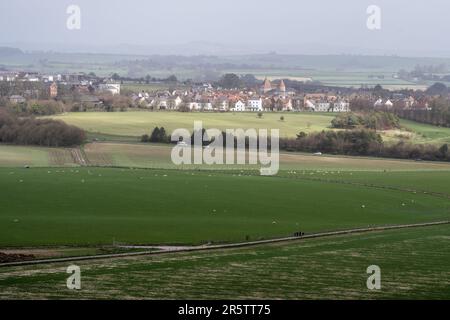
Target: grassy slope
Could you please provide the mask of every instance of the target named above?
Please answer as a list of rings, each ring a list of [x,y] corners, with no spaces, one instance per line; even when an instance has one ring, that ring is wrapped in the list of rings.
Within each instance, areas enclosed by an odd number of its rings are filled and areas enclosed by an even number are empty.
[[[330,126],[330,122],[335,117],[331,114],[313,114],[309,113],[295,114],[284,114],[285,121],[280,121],[281,114],[271,113],[265,113],[261,119],[254,113],[191,113],[169,112],[141,112],[107,113],[69,113],[62,115],[55,116],[53,118],[62,120],[70,124],[76,125],[90,132],[97,132],[115,135],[130,136],[140,136],[144,134],[150,134],[155,126],[163,126],[166,130],[169,133],[178,128],[186,128],[192,132],[194,121],[203,121],[204,128],[215,128],[222,129],[233,128],[280,129],[280,136],[294,136],[301,131],[310,132],[322,130]]]
[[[69,113],[53,117],[80,127],[92,133],[103,135],[110,135],[108,141],[113,136],[125,137],[130,136],[138,137],[144,134],[150,134],[155,126],[164,126],[169,134],[176,128],[186,128],[192,132],[194,121],[203,121],[204,128],[216,128],[220,129],[235,128],[280,129],[280,137],[294,137],[301,131],[312,132],[330,129],[330,123],[335,115],[324,113],[283,113],[285,121],[280,121],[281,113],[264,113],[263,118],[259,119],[255,113],[190,113],[168,112],[132,112],[121,113]],[[442,128],[410,121],[402,120],[401,124],[412,132],[401,130],[393,130],[382,133],[383,138],[387,141],[396,141],[401,136],[410,136],[409,142],[416,143],[434,143],[439,144],[450,143],[450,128]]]
[[[435,126],[426,124],[419,123],[412,121],[406,120],[402,120],[401,123],[404,127],[416,133],[417,138],[418,142],[427,143],[434,143],[439,144],[450,143],[450,128],[440,127]]]
[[[243,249],[108,260],[75,263],[81,267],[82,277],[82,290],[75,292],[65,288],[67,275],[65,271],[66,264],[58,264],[0,269],[0,298],[67,298],[82,299],[89,298],[114,299],[118,298],[173,299],[380,299],[450,299],[450,226],[442,226],[310,240],[289,244],[269,245]],[[381,267],[381,291],[369,291],[366,287],[366,268],[373,263]]]
[[[0,144],[0,167],[22,167],[26,165],[34,167],[64,166],[75,166],[74,160],[69,149],[61,148],[52,148],[29,146],[17,146]]]
[[[252,239],[289,235],[298,230],[309,232],[374,225],[408,223],[449,219],[450,213],[448,199],[417,193],[387,190],[341,184],[277,177],[243,176],[211,172],[104,169],[52,169],[0,169],[0,182],[2,209],[0,216],[0,246],[83,244],[111,244],[113,240],[131,243],[197,243],[205,241],[243,241],[247,235]],[[422,180],[423,185],[433,185],[434,179]]]
[[[0,165],[5,166],[23,166],[27,164],[31,164],[35,166],[47,166],[50,164],[49,157],[49,150],[44,148],[34,147],[11,146],[7,145],[0,145]]]

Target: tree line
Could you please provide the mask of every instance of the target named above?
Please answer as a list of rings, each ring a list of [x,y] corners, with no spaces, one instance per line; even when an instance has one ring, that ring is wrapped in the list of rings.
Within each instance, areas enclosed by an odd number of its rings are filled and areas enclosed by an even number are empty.
[[[34,145],[52,147],[68,147],[82,144],[86,137],[84,131],[77,127],[69,125],[63,122],[49,119],[22,118],[2,112],[0,115],[0,142],[21,145]]]
[[[398,117],[392,113],[386,112],[373,112],[359,113],[351,112],[349,113],[344,113],[336,116],[331,122],[333,128],[345,129],[364,128],[376,130],[384,130],[395,129],[400,127],[400,122]]]
[[[359,128],[359,129],[335,131],[323,131],[308,134],[304,132],[300,132],[296,138],[281,138],[279,142],[280,150],[291,152],[325,153],[329,154],[359,156],[368,156],[390,158],[422,160],[433,161],[450,161],[450,157],[449,148],[447,144],[440,146],[424,144],[414,144],[403,142],[385,144],[382,138],[376,131],[371,129]],[[142,135],[141,142],[164,143],[177,143],[171,141],[164,127],[155,127],[150,135]],[[234,145],[237,146],[237,137],[228,135],[226,132],[222,132],[223,147],[226,147],[226,141],[230,139],[234,139]],[[206,129],[202,128],[202,135],[206,141],[202,141],[203,146],[209,145],[214,139],[206,136]],[[244,143],[246,148],[253,144],[259,146],[258,140],[251,142],[247,136]],[[192,132],[189,143],[193,146],[195,132]],[[267,143],[268,150],[271,150],[270,139]]]
[[[438,126],[450,127],[450,100],[442,97],[431,100],[429,106],[429,110],[424,109],[418,110],[412,110],[394,109],[394,112],[400,117],[405,119],[412,120],[417,122],[429,124],[433,125]]]
[[[61,113],[66,111],[67,106],[62,101],[50,100],[29,100],[22,103],[16,103],[16,104],[8,102],[4,103],[5,108],[10,112],[22,116],[40,116],[51,115]]]
[[[381,136],[373,130],[363,129],[354,129],[356,130],[334,131],[325,131],[308,134],[302,132],[297,135],[297,138],[284,138],[280,139],[280,149],[292,152],[309,152],[314,153],[318,152],[338,155],[369,156],[389,158],[409,159],[433,161],[450,161],[450,155],[447,144],[440,146],[428,144],[413,144],[402,141],[392,144],[388,144],[384,143]]]

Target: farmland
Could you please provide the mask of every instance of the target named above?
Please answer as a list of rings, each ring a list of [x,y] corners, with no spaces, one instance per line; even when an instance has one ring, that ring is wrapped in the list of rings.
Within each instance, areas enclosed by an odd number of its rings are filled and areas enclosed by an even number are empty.
[[[443,226],[401,230],[301,241],[288,244],[277,244],[239,249],[154,256],[85,262],[77,262],[82,271],[82,291],[66,290],[66,263],[0,269],[0,299],[10,298],[40,299],[44,298],[99,299],[253,299],[448,299],[450,290],[450,256],[448,248],[450,244],[450,226]],[[368,291],[365,285],[367,277],[366,268],[374,264],[379,265],[382,273],[382,291]]]
[[[193,120],[203,120],[205,127],[281,128],[282,135],[290,136],[300,131],[317,131],[328,127],[333,114],[284,114],[286,121],[279,121],[280,114],[265,114],[261,120],[254,114],[186,114],[166,112],[126,112],[122,113],[73,113],[55,117],[89,130],[90,140],[98,140],[76,148],[55,148],[0,145],[0,202],[0,252],[33,254],[37,259],[127,252],[139,249],[127,249],[118,245],[188,245],[233,243],[290,236],[299,231],[307,233],[450,220],[450,163],[292,153],[280,153],[280,171],[277,176],[267,177],[259,176],[256,166],[176,166],[170,161],[171,145],[136,142],[140,134],[149,133],[154,126],[164,126],[168,130],[184,126],[192,131]],[[368,233],[235,249],[155,255],[75,263],[82,267],[83,289],[77,293],[65,289],[66,264],[51,263],[41,266],[0,268],[0,298],[254,298],[295,299],[334,298],[344,299],[429,298],[448,298],[449,255],[447,250],[450,231],[447,225]],[[412,122],[404,122],[413,136],[422,141],[446,142],[449,136],[444,128],[430,127]],[[383,277],[383,290],[371,293],[365,288],[366,268],[372,264],[381,265]]]
[[[111,166],[145,168],[192,169],[226,169],[222,166],[194,165],[175,166],[170,160],[171,146],[161,144],[123,143],[106,142],[104,143],[93,143],[87,144],[84,148],[84,152],[90,164],[97,166]],[[428,170],[450,170],[450,164],[439,162],[421,162],[406,160],[372,158],[354,157],[330,156],[315,156],[310,154],[294,153],[280,153],[280,168],[283,170],[325,170],[366,171],[405,171]],[[225,167],[228,169],[253,170],[260,168],[253,165],[233,165]]]
[[[27,146],[0,145],[0,166],[6,167],[10,166],[11,167],[24,166],[29,165],[38,167],[61,166],[75,166],[76,164],[72,158],[70,149],[60,148],[31,147]]]
[[[330,130],[331,122],[336,114],[324,113],[264,113],[262,118],[258,118],[255,113],[192,113],[131,111],[119,113],[92,112],[86,113],[68,113],[52,117],[61,120],[69,124],[75,125],[86,130],[93,136],[97,136],[101,138],[106,135],[106,140],[130,140],[130,137],[139,137],[145,134],[150,134],[154,127],[164,127],[169,133],[178,128],[186,128],[192,131],[194,121],[202,121],[204,128],[232,129],[237,128],[280,129],[280,137],[294,137],[301,131],[308,133],[324,130]],[[398,141],[402,139],[412,143],[428,143],[437,144],[450,143],[450,128],[437,127],[405,120],[401,120],[402,130],[391,130],[380,133],[386,141]],[[284,120],[279,120],[282,115]]]
[[[449,198],[426,194],[356,185],[312,180],[309,173],[306,179],[299,175],[268,177],[232,172],[124,169],[103,168],[49,169],[0,169],[0,186],[2,190],[2,210],[0,217],[0,246],[87,245],[111,244],[115,241],[132,244],[195,244],[209,242],[230,242],[292,235],[296,231],[313,232],[376,225],[412,223],[445,220],[450,216]],[[423,175],[421,181],[427,190],[441,185],[442,181]],[[375,179],[377,183],[382,184],[379,174]],[[440,175],[450,177],[448,170]],[[392,179],[397,173],[390,172]]]
[[[384,88],[392,90],[406,89],[423,90],[430,84],[426,83],[421,84],[399,79],[393,76],[393,72],[368,70],[361,71],[349,70],[345,71],[327,70],[268,70],[260,71],[248,70],[248,73],[255,74],[258,79],[262,80],[267,77],[271,79],[287,79],[304,82],[315,81],[327,86],[344,87],[351,87],[358,88],[362,86],[366,86],[373,87],[379,84]]]
[[[301,131],[310,132],[322,130],[330,126],[330,122],[335,117],[331,114],[298,114],[285,115],[285,121],[280,121],[280,114],[272,113],[266,113],[260,120],[255,113],[190,113],[168,112],[146,112],[105,113],[69,113],[52,117],[61,120],[67,123],[75,125],[91,132],[125,136],[140,136],[144,134],[149,134],[152,129],[156,126],[163,126],[169,132],[179,128],[186,128],[192,131],[194,121],[203,121],[204,128],[233,129],[231,128],[280,129],[280,136],[294,136]]]
[[[128,143],[120,142],[96,142],[83,145],[81,153],[89,166],[110,167],[168,169],[183,169],[187,170],[202,169],[214,170],[219,169],[246,170],[258,170],[259,166],[252,165],[212,166],[204,164],[200,165],[190,165],[178,166],[173,164],[170,159],[172,147],[168,145],[160,144]],[[443,162],[433,162],[376,158],[335,156],[329,155],[317,156],[301,153],[280,153],[280,170],[324,170],[347,171],[437,171],[450,170],[450,164]],[[80,165],[73,156],[73,150],[77,150],[77,148],[72,149],[0,145],[0,167],[23,167],[27,165],[33,167],[68,167]]]

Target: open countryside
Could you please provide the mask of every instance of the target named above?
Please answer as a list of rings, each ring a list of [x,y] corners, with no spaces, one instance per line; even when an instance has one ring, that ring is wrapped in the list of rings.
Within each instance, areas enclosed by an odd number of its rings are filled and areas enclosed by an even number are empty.
[[[188,113],[166,112],[134,112],[130,111],[122,113],[100,113],[96,112],[80,113],[69,113],[51,117],[82,128],[91,133],[100,137],[103,134],[122,137],[139,137],[147,133],[155,127],[164,127],[169,133],[178,128],[185,128],[192,131],[194,121],[203,121],[203,128],[234,129],[238,128],[273,129],[280,129],[280,137],[294,137],[302,131],[307,133],[330,129],[335,114],[325,113],[321,114],[301,113],[264,113],[260,119],[255,113]],[[380,133],[388,141],[397,141],[403,139],[412,143],[433,143],[437,144],[450,143],[450,128],[438,127],[406,120],[401,120],[402,130],[388,130]]]
[[[214,312],[206,317],[210,300],[226,299],[230,318],[247,319],[252,315],[245,300],[258,300],[272,311],[259,317],[284,319],[305,314],[304,305],[296,306],[283,318],[270,300],[449,300],[450,290],[450,46],[442,35],[449,34],[448,4],[427,2],[408,5],[393,0],[370,6],[359,1],[256,1],[202,1],[201,6],[190,1],[116,1],[112,6],[107,0],[67,2],[47,0],[24,4],[0,4],[0,49],[0,300],[72,300],[156,300],[145,309],[145,314],[215,319]],[[313,314],[330,308],[314,308]]]

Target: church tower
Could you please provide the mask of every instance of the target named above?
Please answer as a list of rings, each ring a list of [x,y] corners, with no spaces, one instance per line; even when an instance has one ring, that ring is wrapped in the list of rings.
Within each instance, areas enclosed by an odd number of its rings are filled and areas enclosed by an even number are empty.
[[[279,91],[284,94],[286,93],[286,88],[285,84],[283,80],[282,79],[279,85]]]
[[[262,86],[262,91],[264,94],[272,90],[272,85],[270,81],[266,77],[265,79]]]
[[[280,83],[278,87],[278,90],[280,97],[285,98],[286,96],[286,87],[284,81],[281,79]]]

